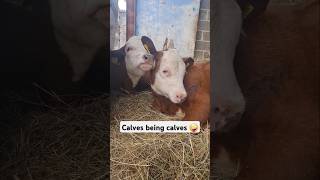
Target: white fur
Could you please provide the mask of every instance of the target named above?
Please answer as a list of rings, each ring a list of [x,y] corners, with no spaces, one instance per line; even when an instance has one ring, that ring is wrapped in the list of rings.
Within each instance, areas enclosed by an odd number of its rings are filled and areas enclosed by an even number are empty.
[[[132,82],[133,86],[134,87],[135,87],[140,79],[145,73],[146,71],[151,70],[152,66],[152,64],[149,69],[145,70],[141,70],[140,66],[145,63],[145,61],[143,57],[144,55],[149,54],[143,45],[141,40],[141,36],[133,36],[126,42],[125,47],[126,54],[125,57],[126,67],[128,75]],[[131,50],[127,51],[128,48],[131,48]]]
[[[160,66],[158,71],[155,75],[155,80],[153,84],[151,86],[154,91],[158,94],[164,96],[168,98],[174,103],[180,103],[182,99],[176,97],[177,94],[183,94],[184,98],[187,96],[186,90],[185,90],[183,82],[184,77],[186,69],[186,65],[181,57],[178,53],[176,49],[170,49],[166,51],[163,51],[163,55],[162,57]],[[162,72],[165,70],[169,71],[171,75],[168,77]]]

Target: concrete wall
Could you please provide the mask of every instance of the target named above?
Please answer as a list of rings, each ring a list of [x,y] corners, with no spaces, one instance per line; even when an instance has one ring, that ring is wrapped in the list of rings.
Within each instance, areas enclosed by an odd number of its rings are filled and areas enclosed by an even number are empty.
[[[194,57],[195,44],[196,38],[196,33],[198,26],[197,24],[199,17],[200,4],[201,0],[137,0],[135,34],[138,35],[144,35],[148,36],[152,39],[154,43],[156,48],[160,50],[162,49],[166,37],[173,40],[175,48],[178,50],[180,55],[184,57]]]
[[[196,37],[196,43],[195,48],[194,57],[196,61],[205,60],[210,60],[210,0],[201,0],[200,7],[199,17],[198,24],[197,32]]]

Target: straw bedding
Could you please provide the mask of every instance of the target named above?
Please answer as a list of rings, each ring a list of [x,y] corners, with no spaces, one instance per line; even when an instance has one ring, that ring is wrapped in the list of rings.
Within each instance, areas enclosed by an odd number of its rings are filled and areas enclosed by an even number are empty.
[[[82,101],[77,105],[72,105],[68,104],[62,105],[57,108],[47,106],[48,110],[33,112],[23,117],[29,117],[30,122],[27,126],[20,129],[16,136],[13,150],[9,154],[6,163],[1,163],[0,170],[1,179],[28,180],[33,180],[82,179],[106,179],[108,159],[107,153],[108,145],[108,133],[106,123],[108,112],[108,98],[104,96],[97,98],[90,98]],[[2,149],[6,144],[1,144]],[[27,119],[22,120],[27,121]]]
[[[148,92],[144,92],[136,95],[112,99],[111,102],[111,140],[110,144],[111,158],[111,175],[112,179],[208,179],[209,175],[209,128],[198,134],[158,134],[154,133],[146,134],[128,134],[119,132],[119,124],[121,120],[174,120],[178,118],[167,116],[155,111],[149,106],[152,101],[152,95]]]
[[[21,128],[15,137],[14,147],[7,156],[7,162],[0,165],[0,173],[3,179],[26,180],[46,179],[50,180],[57,179],[105,179],[109,174],[108,162],[109,158],[108,152],[109,142],[107,122],[108,116],[110,116],[110,159],[111,179],[208,179],[209,173],[209,130],[207,129],[196,135],[190,134],[124,134],[119,132],[119,121],[124,120],[171,120],[176,119],[154,111],[149,107],[153,96],[148,92],[143,92],[138,94],[112,98],[105,96],[94,98],[88,98],[75,105],[64,104],[58,108],[46,107],[46,110],[33,112],[23,117],[29,117],[30,121],[26,127]],[[109,100],[111,100],[111,111],[109,115]],[[1,144],[1,149],[5,149],[6,144]]]

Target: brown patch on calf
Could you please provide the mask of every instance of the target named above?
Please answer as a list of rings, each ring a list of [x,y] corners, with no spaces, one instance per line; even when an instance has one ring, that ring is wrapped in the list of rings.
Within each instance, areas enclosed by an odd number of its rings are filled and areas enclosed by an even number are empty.
[[[181,107],[177,104],[172,103],[169,99],[163,96],[157,94],[153,92],[152,95],[153,93],[154,100],[152,104],[152,107],[156,110],[160,111],[162,113],[172,116],[176,115],[176,113],[179,109]]]
[[[186,69],[188,72],[188,67],[192,65],[193,65],[194,61],[193,58],[189,57],[187,58],[183,58],[183,60],[186,65]]]
[[[210,106],[210,63],[199,63],[193,65],[189,67],[186,75],[184,81],[184,83],[188,96],[186,101],[182,103],[182,109],[185,114],[184,120],[195,120],[204,121],[208,120],[209,116]]]

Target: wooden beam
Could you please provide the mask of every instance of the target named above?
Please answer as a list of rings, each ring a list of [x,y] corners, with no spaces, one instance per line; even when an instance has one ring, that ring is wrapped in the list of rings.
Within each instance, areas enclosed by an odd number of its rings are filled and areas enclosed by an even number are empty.
[[[128,40],[131,36],[135,35],[135,25],[136,9],[136,0],[127,0],[126,2],[127,6],[126,27],[127,27],[126,36],[126,40]]]

